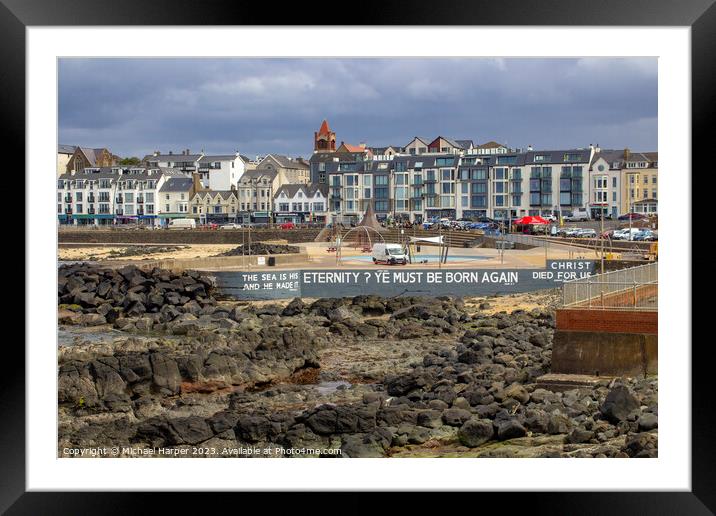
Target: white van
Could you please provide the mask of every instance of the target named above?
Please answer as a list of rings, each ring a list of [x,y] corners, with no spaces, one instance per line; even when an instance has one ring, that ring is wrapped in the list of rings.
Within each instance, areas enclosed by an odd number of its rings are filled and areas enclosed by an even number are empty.
[[[372,252],[372,259],[374,263],[384,263],[392,265],[397,264],[407,264],[408,260],[405,250],[400,244],[390,243],[377,243],[373,245]]]
[[[179,218],[170,220],[168,228],[171,229],[196,229],[196,223],[195,219],[187,218]]]
[[[574,209],[571,215],[562,217],[564,220],[569,222],[586,221],[590,220],[590,216],[589,212],[585,209]]]

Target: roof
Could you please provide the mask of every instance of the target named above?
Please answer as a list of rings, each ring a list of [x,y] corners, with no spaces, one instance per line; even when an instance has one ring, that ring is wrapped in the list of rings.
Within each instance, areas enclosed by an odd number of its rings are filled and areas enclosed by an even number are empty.
[[[228,155],[206,155],[202,157],[197,161],[200,163],[208,163],[216,161],[228,161],[226,160],[232,161],[237,158],[237,154],[232,154]]]
[[[525,164],[550,164],[573,163],[583,163],[588,164],[590,161],[591,153],[591,149],[587,148],[588,149],[574,149],[552,150],[536,150],[524,152],[525,160]],[[564,158],[567,153],[578,157],[575,159],[565,160]],[[544,156],[543,160],[534,161],[535,156]]]
[[[116,166],[114,167],[88,167],[89,169],[84,169],[80,172],[72,173],[68,172],[60,175],[59,179],[70,180],[74,180],[78,179],[83,180],[104,179],[106,178],[119,180],[130,179],[135,180],[158,179],[163,176],[181,177],[186,178],[183,173],[174,169],[162,168],[149,168],[138,166]],[[119,171],[123,172],[120,175]]]
[[[506,145],[493,141],[490,141],[483,144],[477,145],[476,148],[498,148],[502,147],[506,148]]]
[[[422,163],[419,168],[432,168],[436,166],[436,160],[442,158],[448,158],[453,160],[451,167],[452,166],[456,166],[460,156],[453,154],[423,154],[421,155],[397,156],[390,162],[394,164],[401,162],[407,162],[406,168],[410,169],[414,169],[417,164]],[[381,163],[380,161],[375,163]]]
[[[291,158],[287,156],[278,154],[268,154],[262,161],[262,162],[270,156],[283,168],[302,169],[310,169],[309,165],[302,160],[301,158],[300,162],[298,158]]]
[[[172,177],[167,179],[163,185],[160,189],[161,192],[183,192],[187,191],[191,189],[193,185],[193,179],[189,177]]]
[[[74,154],[75,150],[76,150],[77,146],[71,145],[67,145],[59,144],[58,147],[58,153],[65,154]]]
[[[326,119],[324,119],[322,123],[318,132],[319,135],[327,135],[331,133],[328,123]]]
[[[456,140],[457,143],[464,149],[468,149],[475,146],[473,140],[469,139],[467,140]]]
[[[85,155],[92,166],[95,166],[97,162],[97,158],[99,154],[108,149],[102,148],[94,148],[78,147],[84,155]]]
[[[274,197],[278,197],[281,193],[285,193],[290,198],[295,197],[298,191],[302,191],[306,197],[314,197],[317,191],[321,193],[324,197],[327,196],[328,190],[328,185],[310,184],[285,184],[278,189]]]
[[[266,178],[272,180],[277,176],[277,172],[272,170],[258,169],[246,171],[239,180],[239,183],[248,183],[249,180]]]
[[[417,140],[425,144],[426,146],[427,147],[432,140],[427,139],[427,138],[415,136],[406,146],[406,147],[412,143],[416,140]]]
[[[344,143],[343,142],[341,146],[346,148],[348,152],[357,153],[361,153],[366,151],[367,150],[365,147]]]
[[[430,142],[430,146],[431,145],[441,139],[445,141],[450,145],[455,148],[463,148],[457,141],[447,138],[443,136],[439,136],[434,139],[434,140]]]
[[[195,193],[195,197],[198,196],[205,198],[208,196],[213,199],[218,195],[224,200],[228,199],[232,196],[237,197],[235,190],[224,190],[220,191],[216,190],[202,190]]]
[[[200,159],[203,154],[175,154],[162,154],[154,155],[155,154],[146,155],[141,161],[164,161],[179,162],[196,161]]]

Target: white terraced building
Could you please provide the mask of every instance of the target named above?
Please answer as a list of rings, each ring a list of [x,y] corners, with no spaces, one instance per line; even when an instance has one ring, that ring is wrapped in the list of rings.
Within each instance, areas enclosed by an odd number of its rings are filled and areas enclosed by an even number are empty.
[[[130,223],[148,225],[157,225],[159,191],[169,177],[186,177],[180,172],[168,168],[118,167],[85,168],[80,172],[73,171],[61,175],[57,183],[57,207],[58,221],[62,224],[87,225],[109,225]]]

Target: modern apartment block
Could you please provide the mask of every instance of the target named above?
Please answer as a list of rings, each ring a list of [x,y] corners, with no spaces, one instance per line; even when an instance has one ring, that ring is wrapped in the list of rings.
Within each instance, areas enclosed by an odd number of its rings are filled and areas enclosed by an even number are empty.
[[[477,218],[486,216],[498,219],[531,215],[565,214],[586,206],[590,165],[594,149],[558,150],[500,154],[457,154],[452,147],[448,153],[426,153],[414,155],[397,155],[386,161],[336,159],[325,163],[324,171],[329,185],[329,208],[332,218],[352,222],[360,219],[368,204],[372,203],[378,218],[390,217],[399,220],[421,221],[437,217],[464,218]]]

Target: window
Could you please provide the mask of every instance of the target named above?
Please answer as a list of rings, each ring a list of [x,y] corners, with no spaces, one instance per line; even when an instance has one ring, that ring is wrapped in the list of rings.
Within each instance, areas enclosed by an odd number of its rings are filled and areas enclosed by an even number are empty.
[[[617,188],[617,179],[618,178],[614,177],[612,179],[612,188]]]
[[[170,211],[170,206],[171,205],[167,204],[165,206],[165,211],[168,212]]]

